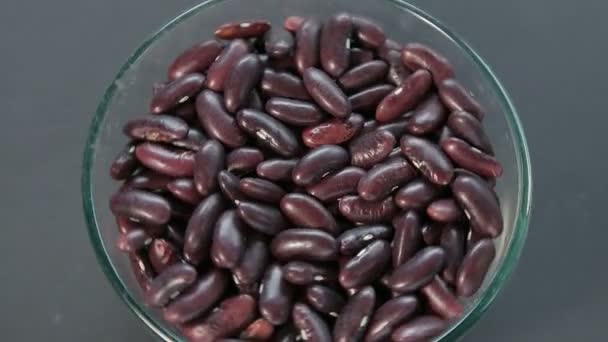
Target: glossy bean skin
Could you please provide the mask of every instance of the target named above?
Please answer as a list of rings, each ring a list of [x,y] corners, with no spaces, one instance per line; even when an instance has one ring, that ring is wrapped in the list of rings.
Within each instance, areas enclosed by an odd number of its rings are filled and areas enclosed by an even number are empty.
[[[211,309],[221,298],[225,291],[228,281],[228,275],[219,269],[213,269],[204,275],[194,284],[166,307],[163,312],[163,316],[166,321],[173,324],[178,323],[183,323],[191,320]]]
[[[358,253],[368,245],[373,242],[379,240],[390,240],[393,235],[393,230],[391,227],[384,225],[370,225],[366,226],[362,226],[346,230],[338,238],[339,247],[341,255],[351,256]]]
[[[466,112],[454,112],[449,116],[447,125],[454,135],[486,153],[493,154],[493,150],[490,141],[478,119],[474,116]]]
[[[250,237],[248,239],[248,245],[243,254],[243,256],[239,264],[232,270],[235,280],[236,281],[241,284],[253,284],[260,280],[269,261],[269,249],[264,240],[258,237]]]
[[[173,61],[168,69],[168,76],[169,80],[174,80],[182,77],[187,74],[196,73],[204,73],[222,51],[223,47],[222,43],[216,40],[209,40],[195,45],[186,50],[177,57]]]
[[[371,202],[365,200],[357,196],[345,196],[339,200],[339,211],[343,216],[352,222],[359,223],[366,223],[370,224],[375,223],[389,221],[396,212],[396,207],[393,202],[393,198],[389,197],[381,201]]]
[[[440,240],[444,225],[439,223],[431,222],[426,224],[422,227],[421,232],[423,239],[424,243],[428,246],[434,246],[439,245]]]
[[[192,179],[186,178],[179,178],[174,180],[167,184],[167,188],[172,195],[181,200],[189,204],[196,205],[202,200],[203,196],[198,192]]]
[[[144,170],[143,172],[139,173],[131,178],[125,182],[122,189],[134,189],[147,190],[155,192],[163,192],[166,188],[169,183],[175,179],[172,177],[148,170]]]
[[[284,157],[288,158],[294,156],[300,151],[300,147],[293,131],[282,123],[265,113],[250,109],[239,110],[236,117],[239,127],[257,140],[259,144],[264,146]]]
[[[408,119],[397,119],[399,120],[391,121],[393,122],[383,124],[377,127],[377,130],[385,130],[389,132],[395,136],[395,137],[399,137],[406,133],[406,128],[409,121]],[[394,148],[393,152],[396,152]]]
[[[424,139],[409,135],[405,135],[401,138],[400,145],[402,152],[415,167],[430,181],[435,184],[442,185],[447,185],[452,179],[454,175],[454,168],[452,162],[438,146]]]
[[[201,147],[195,156],[194,177],[194,183],[198,192],[204,196],[206,196],[213,192],[217,189],[217,176],[224,167],[225,163],[225,150],[223,145],[217,140],[207,140]]]
[[[394,85],[399,86],[413,73],[408,67],[404,65],[401,59],[401,52],[398,50],[391,50],[387,52],[385,59],[389,66],[387,80]]]
[[[415,108],[420,102],[432,86],[432,79],[430,73],[425,70],[418,70],[412,74],[382,100],[378,105],[376,109],[376,120],[380,122],[387,122],[395,119],[401,115]]]
[[[286,282],[283,278],[283,272],[280,266],[275,264],[268,267],[264,276],[262,283],[262,289],[259,300],[259,310],[262,316],[269,322],[274,325],[279,325],[283,324],[288,320],[290,313],[292,304],[293,296],[291,285]]]
[[[275,58],[279,58],[286,57],[290,55],[294,49],[294,38],[290,32],[280,27],[273,27],[266,33],[264,38],[265,52],[271,57]]]
[[[380,25],[368,18],[363,17],[359,16],[353,16],[352,20],[358,41],[363,45],[367,47],[376,49],[380,47],[385,42],[386,38],[384,31]]]
[[[333,235],[339,234],[339,228],[335,219],[333,216],[323,204],[313,197],[308,195],[296,193],[291,193],[283,197],[280,202],[280,207],[283,214],[294,224],[299,227],[319,229],[323,230]]]
[[[389,283],[390,287],[395,291],[402,293],[413,291],[429,283],[441,270],[444,265],[446,256],[444,251],[438,247],[427,247],[419,251],[406,262],[399,266],[393,273],[390,278]]]
[[[359,196],[368,201],[378,201],[388,196],[393,190],[397,186],[414,178],[417,173],[415,168],[403,157],[396,157],[383,163],[374,166],[365,176],[360,179],[358,186],[358,190]]]
[[[158,238],[153,240],[148,249],[148,258],[152,266],[157,273],[161,273],[168,267],[176,263],[180,260],[179,253],[180,253],[173,243],[165,239]]]
[[[343,89],[348,90],[360,89],[361,88],[371,86],[382,81],[386,76],[388,69],[388,65],[386,62],[379,60],[375,60],[361,64],[349,70],[339,78],[339,83]]]
[[[432,281],[421,289],[421,293],[424,295],[431,310],[435,313],[447,320],[455,319],[459,317],[464,313],[464,309],[462,305],[458,300],[454,294],[440,277],[436,276]]]
[[[375,112],[376,106],[390,93],[396,88],[392,85],[388,84],[381,84],[379,85],[373,86],[362,90],[354,94],[349,97],[349,102],[351,103],[352,111],[359,112]]]
[[[381,46],[376,49],[376,52],[378,56],[379,57],[383,60],[387,61],[387,58],[391,51],[401,51],[404,47],[399,43],[394,40],[387,38]]]
[[[225,107],[228,111],[233,113],[244,106],[249,99],[252,91],[255,88],[262,76],[263,66],[261,62],[256,54],[247,54],[237,61],[233,67],[229,72],[225,82],[224,83],[224,97]]]
[[[247,328],[238,336],[245,341],[250,340],[261,340],[265,341],[270,339],[274,332],[274,326],[264,318],[259,318],[247,326]]]
[[[402,59],[404,64],[413,70],[424,69],[428,70],[432,73],[435,83],[439,83],[443,80],[454,77],[454,71],[452,66],[448,60],[437,52],[429,47],[418,43],[410,43],[404,46],[402,54]]]
[[[407,122],[406,129],[408,133],[415,135],[425,135],[438,130],[443,125],[449,115],[437,95],[431,95],[417,106],[414,110],[414,112]]]
[[[140,140],[146,140],[154,142],[169,142],[183,138],[187,135],[188,129],[188,124],[183,120],[174,116],[164,115],[157,115],[151,116],[147,116],[133,119],[128,121],[123,127],[123,131],[125,134],[133,139]]]
[[[138,163],[134,153],[135,151],[135,147],[131,142],[116,156],[112,163],[110,170],[110,175],[113,179],[118,180],[122,180],[126,179],[133,174],[136,169],[137,169]]]
[[[258,164],[264,160],[264,155],[259,149],[251,147],[242,147],[232,151],[227,155],[226,160],[226,168],[229,172],[238,173],[247,173],[255,170]]]
[[[311,127],[307,127],[302,133],[302,140],[307,147],[314,148],[324,145],[336,145],[341,144],[350,140],[359,133],[363,126],[364,118],[360,114],[353,113],[345,119],[332,119]]]
[[[116,241],[116,245],[118,249],[124,252],[136,252],[146,247],[153,241],[153,237],[146,230],[139,228],[141,229],[134,229],[125,233],[119,235]]]
[[[410,319],[414,314],[420,304],[415,296],[409,296],[405,295],[391,299],[380,306],[374,314],[370,324],[366,335],[364,339],[365,342],[378,342],[385,341],[389,339],[392,331],[394,331],[396,327]]]
[[[418,342],[427,341],[440,334],[444,331],[448,324],[439,317],[430,315],[420,316],[398,327],[391,335],[392,342]]]
[[[376,299],[376,294],[373,287],[367,286],[360,290],[348,299],[336,321],[333,332],[334,342],[344,342],[357,341],[361,340],[366,330],[374,310]]]
[[[296,49],[294,57],[298,71],[302,74],[307,69],[318,65],[319,61],[320,39],[320,35],[322,26],[319,20],[315,18],[308,18],[301,23],[296,32]]]
[[[204,75],[197,73],[191,73],[172,81],[159,90],[153,97],[150,104],[150,113],[157,114],[163,113],[176,107],[180,104],[186,101],[197,94],[201,91],[206,80]]]
[[[243,20],[245,21],[231,22],[223,24],[216,29],[214,33],[216,37],[221,39],[230,40],[240,38],[249,38],[261,36],[270,29],[271,25],[269,22],[261,20]]]
[[[281,199],[286,193],[282,188],[274,183],[264,179],[260,178],[256,178],[248,177],[240,180],[239,187],[240,192],[252,199],[264,202],[273,203],[279,203]]]
[[[495,178],[501,176],[503,171],[502,167],[496,158],[473,147],[464,141],[454,137],[446,139],[441,142],[441,149],[459,166],[482,176]]]
[[[257,165],[256,172],[258,176],[272,181],[283,181],[291,179],[293,169],[297,163],[299,159],[269,159]]]
[[[192,284],[197,279],[197,271],[191,266],[184,263],[176,263],[166,269],[150,282],[150,288],[146,294],[146,302],[150,305],[156,307],[161,307],[167,304],[175,295],[180,293]]]
[[[185,177],[192,176],[194,167],[194,153],[191,151],[179,150],[171,149],[155,143],[144,142],[138,145],[135,150],[135,155],[140,163],[150,169],[159,173],[173,177]]]
[[[366,173],[363,169],[355,167],[347,167],[333,174],[326,176],[317,183],[307,187],[307,192],[318,199],[324,202],[332,201],[349,194],[355,194],[357,191],[357,186],[360,180]]]
[[[196,208],[188,222],[185,233],[184,240],[184,250],[183,252],[185,260],[194,265],[198,265],[209,260],[208,250],[211,246],[211,242],[216,222],[225,208],[225,203],[220,194],[216,193],[205,198]]]
[[[305,285],[309,285],[315,283],[334,283],[337,279],[337,272],[333,269],[325,266],[299,261],[291,261],[283,266],[283,277],[289,282],[293,284],[302,286]]]
[[[329,172],[335,171],[343,168],[347,166],[349,162],[349,154],[344,148],[337,145],[323,145],[319,147],[311,150],[298,161],[292,172],[292,179],[295,184],[302,186],[306,186],[311,185],[321,180],[322,176]]]
[[[374,54],[372,50],[366,49],[356,48],[352,48],[350,52],[350,67],[352,68],[362,64],[365,63],[372,61],[374,58]]]
[[[351,155],[351,165],[363,168],[370,168],[388,157],[396,143],[395,137],[389,132],[385,130],[376,130],[361,136],[355,140],[352,141],[349,147]]]
[[[482,284],[486,274],[496,255],[496,250],[493,241],[488,239],[481,239],[471,247],[465,256],[459,269],[456,280],[456,287],[458,295],[464,297],[469,297],[476,293]]]
[[[391,259],[391,248],[389,243],[383,240],[376,240],[360,251],[341,268],[339,276],[340,284],[345,288],[357,288],[363,286],[368,285],[377,279],[383,274]]]
[[[470,221],[472,229],[484,236],[497,237],[503,232],[503,220],[501,210],[496,196],[486,183],[480,178],[475,176],[464,174],[460,174],[454,181],[451,187],[455,198],[465,211]]]
[[[349,65],[350,59],[350,53],[347,43],[350,37],[353,28],[351,16],[344,13],[340,13],[330,17],[324,24],[321,31],[320,42],[320,60],[324,70],[333,78],[337,78],[345,72]]]
[[[348,98],[339,86],[325,72],[313,67],[311,67],[303,71],[303,81],[306,89],[310,95],[320,107],[337,118],[346,118],[351,112],[351,105]]]
[[[162,225],[169,221],[171,214],[171,208],[166,199],[156,194],[146,191],[134,189],[116,192],[110,199],[110,208],[113,214],[117,216],[127,217],[138,221],[145,225]]]
[[[149,261],[143,253],[129,253],[129,262],[133,271],[134,276],[138,284],[144,293],[149,291],[151,283],[155,275],[155,271]]]
[[[459,83],[453,79],[445,79],[438,85],[439,95],[443,103],[452,111],[464,111],[474,115],[477,119],[482,120],[484,116],[484,112],[480,103],[474,98],[472,94],[468,91]]]
[[[296,76],[286,72],[278,72],[268,68],[266,68],[263,73],[262,81],[260,86],[264,94],[269,97],[282,97],[300,100],[311,100],[310,96],[305,88],[302,80]]]
[[[233,203],[237,203],[248,199],[245,195],[241,193],[239,189],[239,185],[240,179],[229,171],[223,170],[219,172],[217,177],[218,185],[223,195]]]
[[[337,317],[344,306],[346,302],[342,294],[336,291],[332,288],[320,285],[312,285],[306,289],[305,295],[307,301],[316,311],[335,317]]]
[[[244,225],[235,210],[227,210],[218,219],[215,226],[210,253],[211,258],[215,265],[221,268],[226,268],[231,269],[237,266],[241,259],[245,250],[245,237],[243,233]]]
[[[420,216],[416,211],[411,210],[400,214],[393,219],[392,223],[394,228],[395,234],[392,247],[392,262],[393,268],[396,268],[408,261],[411,257],[415,255],[423,243],[421,227],[422,223],[422,220]]]
[[[250,227],[266,235],[274,236],[289,226],[289,224],[279,210],[274,206],[248,201],[242,201],[237,203],[237,211],[242,220]]]
[[[177,147],[186,149],[194,151],[199,151],[200,147],[208,138],[199,130],[195,128],[189,128],[187,133],[185,137],[181,139],[175,140],[171,142],[172,145]]]
[[[446,266],[442,272],[442,278],[447,282],[455,285],[457,273],[465,253],[465,231],[460,227],[452,225],[447,225],[443,227],[439,244],[446,253]]]
[[[332,342],[332,336],[327,325],[323,319],[305,304],[301,303],[296,303],[293,308],[292,315],[293,321],[303,339],[307,341],[324,342]]]
[[[221,96],[217,93],[207,90],[203,90],[198,96],[196,100],[196,106],[199,120],[207,135],[218,140],[229,147],[236,148],[244,145],[246,141],[246,137],[238,127],[233,117],[225,110]]]
[[[296,228],[283,231],[274,238],[271,245],[272,254],[279,260],[324,261],[332,261],[337,259],[338,247],[336,240],[332,236],[327,233],[317,229],[302,229]]]
[[[283,25],[283,27],[288,31],[294,33],[298,30],[302,23],[304,22],[305,18],[298,16],[289,16],[284,20]]]
[[[279,120],[287,124],[294,126],[307,126],[317,124],[322,120],[324,116],[321,110],[315,105],[309,102],[286,98],[275,97],[268,100],[265,107],[267,113]]]
[[[465,216],[463,211],[453,198],[445,198],[436,200],[429,204],[426,210],[427,215],[433,220],[438,222],[445,223],[457,222],[464,218]]]
[[[245,40],[239,39],[235,39],[229,43],[211,65],[208,70],[206,84],[207,88],[218,92],[223,90],[227,78],[230,72],[238,61],[249,52],[249,46]]]
[[[436,185],[427,181],[422,178],[416,178],[403,186],[395,193],[395,202],[399,208],[406,209],[421,209],[425,207],[441,194],[441,189]]]

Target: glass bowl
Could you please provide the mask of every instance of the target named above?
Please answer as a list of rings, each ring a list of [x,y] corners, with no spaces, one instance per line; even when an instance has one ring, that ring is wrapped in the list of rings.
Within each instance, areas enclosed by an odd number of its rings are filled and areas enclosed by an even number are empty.
[[[467,312],[436,340],[451,341],[462,336],[483,314],[503,287],[514,268],[522,251],[528,227],[531,201],[531,174],[528,150],[522,127],[514,107],[504,89],[488,66],[471,47],[437,20],[415,7],[400,0],[364,1],[340,0],[213,0],[204,2],[178,16],[145,41],[129,58],[105,93],[92,122],[84,153],[82,180],[83,205],[91,241],[102,269],[117,293],[127,305],[156,335],[167,341],[181,341],[179,333],[166,325],[158,314],[143,303],[141,291],[131,271],[128,257],[117,250],[114,243],[118,233],[107,200],[119,185],[109,177],[109,167],[114,157],[126,143],[121,127],[130,118],[143,114],[148,106],[153,82],[165,79],[167,67],[177,53],[199,41],[211,37],[215,28],[226,21],[250,18],[264,18],[279,26],[288,15],[322,16],[341,11],[364,15],[376,20],[384,26],[387,36],[400,42],[417,41],[427,44],[446,56],[454,65],[458,80],[471,90],[486,109],[484,124],[495,148],[496,155],[504,166],[504,174],[496,186],[505,222],[505,231],[496,242],[497,256],[480,291],[467,303]]]

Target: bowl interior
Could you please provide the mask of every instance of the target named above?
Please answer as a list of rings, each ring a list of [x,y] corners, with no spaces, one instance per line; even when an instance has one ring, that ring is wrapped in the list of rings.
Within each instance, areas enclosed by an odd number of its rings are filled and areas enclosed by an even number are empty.
[[[527,148],[523,132],[515,111],[507,95],[485,63],[461,40],[430,16],[408,4],[397,0],[369,1],[329,0],[218,0],[204,2],[175,19],[150,38],[130,57],[106,92],[94,118],[85,150],[83,169],[83,202],[91,239],[101,265],[115,289],[128,305],[157,335],[166,340],[179,340],[179,335],[164,324],[156,312],[149,310],[141,301],[141,292],[131,272],[128,258],[117,250],[114,243],[117,233],[113,217],[108,207],[108,199],[118,186],[109,176],[108,168],[114,157],[127,141],[122,132],[122,125],[131,118],[145,114],[151,94],[151,84],[165,79],[166,67],[179,52],[199,41],[211,38],[215,27],[227,21],[250,18],[264,18],[280,26],[283,19],[288,15],[322,16],[341,11],[365,15],[382,23],[389,37],[400,42],[418,41],[430,45],[451,60],[455,67],[458,80],[470,89],[486,109],[485,127],[495,148],[496,156],[504,164],[504,175],[498,182],[496,187],[505,221],[505,233],[496,241],[497,256],[480,292],[467,303],[467,313],[438,339],[453,340],[462,335],[484,312],[504,283],[517,261],[526,235],[531,192],[531,178]]]

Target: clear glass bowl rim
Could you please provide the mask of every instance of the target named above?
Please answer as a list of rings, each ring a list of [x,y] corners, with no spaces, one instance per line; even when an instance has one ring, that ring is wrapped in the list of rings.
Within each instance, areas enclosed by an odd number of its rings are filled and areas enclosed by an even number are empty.
[[[473,60],[494,89],[502,106],[506,111],[504,115],[511,131],[516,154],[519,180],[517,207],[513,236],[506,250],[506,255],[502,264],[498,266],[495,277],[481,296],[472,310],[448,331],[437,339],[441,341],[455,341],[464,335],[481,317],[491,304],[508,279],[517,264],[525,243],[528,229],[532,199],[532,178],[529,151],[523,128],[515,108],[506,91],[485,61],[462,39],[438,20],[417,7],[402,0],[383,0],[395,4],[403,10],[408,11],[421,18],[448,37],[466,54]],[[116,84],[137,60],[144,55],[147,49],[166,32],[176,25],[209,6],[225,0],[207,0],[185,11],[173,19],[144,41],[127,60],[106,90],[93,118],[84,150],[81,180],[82,203],[90,239],[100,266],[116,292],[132,311],[153,331],[160,337],[168,341],[180,341],[181,338],[151,317],[146,306],[139,302],[125,285],[115,269],[110,256],[105,247],[97,222],[92,193],[91,173],[95,151],[94,147],[101,129],[106,112],[117,90]]]

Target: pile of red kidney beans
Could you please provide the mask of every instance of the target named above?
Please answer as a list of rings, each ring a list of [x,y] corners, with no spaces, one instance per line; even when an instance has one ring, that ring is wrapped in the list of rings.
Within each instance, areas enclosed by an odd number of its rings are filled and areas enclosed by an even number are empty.
[[[382,27],[367,18],[341,13],[322,21],[315,18],[288,17],[281,28],[259,19],[224,24],[215,31],[216,39],[201,42],[178,55],[168,69],[168,80],[154,85],[149,114],[127,121],[123,132],[132,140],[111,164],[111,177],[125,182],[109,201],[120,232],[117,247],[128,254],[147,305],[161,309],[163,318],[189,341],[425,341],[441,334],[464,314],[463,300],[477,293],[496,254],[493,240],[504,230],[501,212],[493,186],[502,169],[482,128],[483,108],[458,82],[448,59],[419,42],[402,45],[385,37]]]

